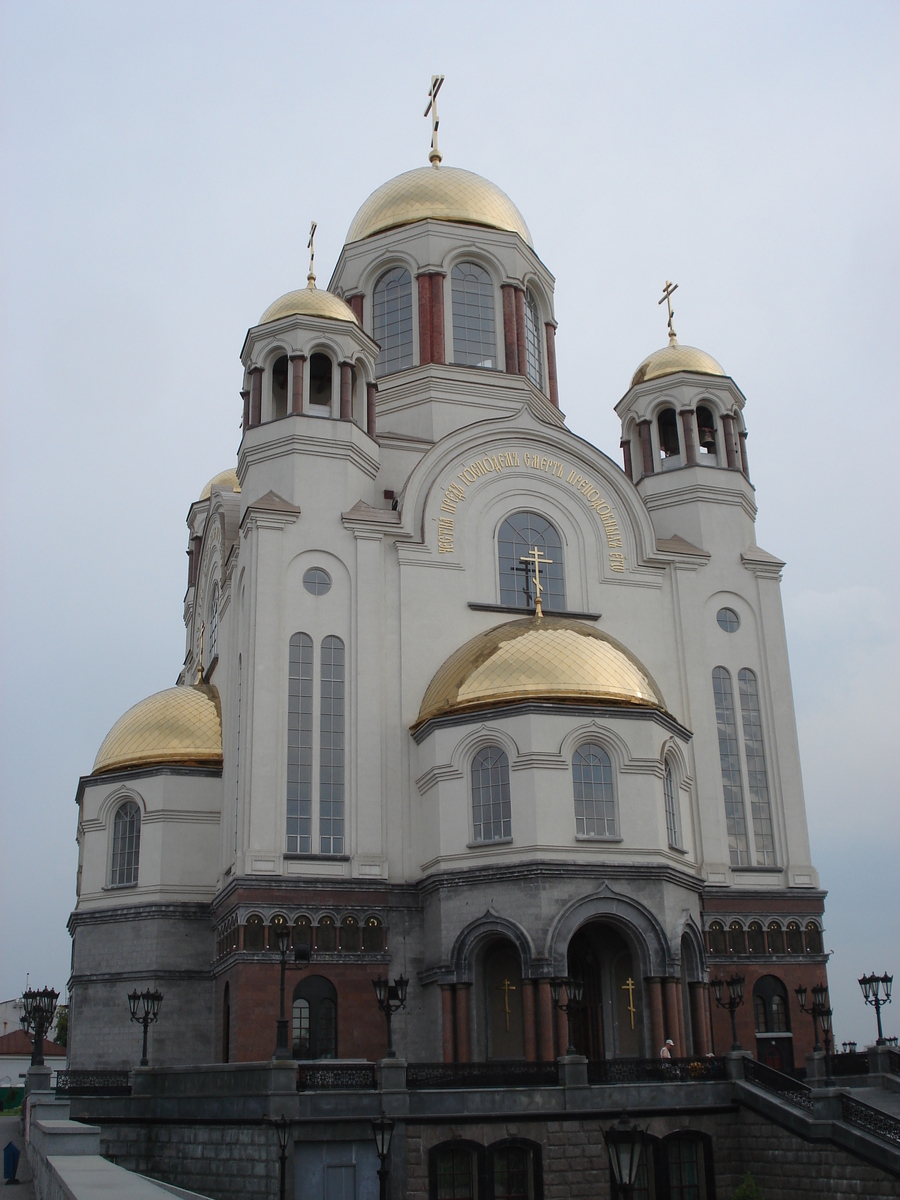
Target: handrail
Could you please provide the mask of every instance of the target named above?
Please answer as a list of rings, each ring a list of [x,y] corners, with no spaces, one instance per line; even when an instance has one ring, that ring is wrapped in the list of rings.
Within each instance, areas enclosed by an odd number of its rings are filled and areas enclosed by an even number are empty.
[[[131,1094],[128,1070],[70,1070],[57,1072],[55,1091],[58,1096],[81,1096],[88,1095],[119,1096]]]
[[[867,1132],[900,1146],[900,1119],[865,1103],[846,1093],[842,1093],[841,1098],[842,1116],[845,1121]]]
[[[692,1082],[727,1078],[726,1064],[724,1058],[708,1057],[691,1057],[666,1059],[618,1058],[589,1061],[587,1067],[589,1084],[604,1085],[637,1082]]]
[[[557,1062],[539,1063],[499,1060],[484,1062],[450,1063],[411,1063],[407,1065],[406,1075],[408,1089],[436,1089],[559,1086]]]
[[[810,1086],[746,1056],[743,1060],[744,1080],[779,1096],[787,1102],[811,1112],[813,1108],[812,1090]]]
[[[318,1062],[298,1066],[297,1091],[328,1090],[374,1090],[377,1085],[375,1063],[355,1063]]]

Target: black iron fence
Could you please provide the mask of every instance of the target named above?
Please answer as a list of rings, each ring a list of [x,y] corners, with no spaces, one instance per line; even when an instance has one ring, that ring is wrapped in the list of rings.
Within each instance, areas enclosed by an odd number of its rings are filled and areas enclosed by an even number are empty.
[[[771,1092],[787,1102],[811,1112],[813,1108],[812,1089],[807,1085],[790,1076],[769,1067],[753,1059],[745,1057],[743,1061],[744,1077],[745,1081]]]
[[[308,1066],[302,1065],[298,1068],[298,1091],[327,1090],[374,1090],[377,1084],[376,1077],[376,1069],[374,1063],[316,1063]]]
[[[120,1096],[131,1094],[128,1071],[71,1070],[58,1072],[56,1079],[56,1095],[61,1096],[83,1096],[87,1095]]]
[[[557,1063],[534,1063],[496,1060],[498,1061],[466,1063],[409,1063],[406,1072],[408,1089],[443,1089],[557,1086],[559,1082]]]
[[[900,1146],[900,1119],[872,1106],[866,1104],[843,1092],[841,1099],[843,1119],[858,1128]]]
[[[705,1056],[701,1058],[643,1059],[639,1058],[624,1058],[590,1061],[588,1065],[588,1082],[593,1085],[603,1085],[642,1082],[690,1082],[726,1078],[725,1059]]]
[[[869,1065],[868,1056],[864,1053],[844,1053],[828,1057],[827,1064],[831,1077],[839,1078],[864,1075],[869,1074]]]

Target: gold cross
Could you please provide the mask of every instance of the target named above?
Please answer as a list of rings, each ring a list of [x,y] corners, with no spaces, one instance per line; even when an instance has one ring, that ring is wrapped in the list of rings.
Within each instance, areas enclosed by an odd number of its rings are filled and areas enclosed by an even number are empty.
[[[634,981],[630,976],[622,986],[622,990],[627,991],[629,997],[627,1006],[627,1011],[629,1012],[631,1029],[634,1030],[635,1026],[634,1020],[636,1011],[634,1004]]]
[[[517,990],[515,986],[511,984],[508,978],[504,978],[503,983],[496,989],[504,993],[504,1010],[506,1030],[508,1033],[510,1029],[510,1019],[511,1011],[509,1005],[509,992]]]
[[[437,168],[443,158],[438,149],[438,132],[439,122],[437,106],[437,96],[444,79],[444,75],[433,75],[429,92],[429,101],[424,114],[427,118],[430,112],[432,116],[432,133],[431,146],[429,154],[429,161]]]
[[[663,292],[663,296],[658,302],[659,305],[666,302],[668,311],[668,332],[671,344],[676,341],[676,334],[673,325],[673,319],[674,313],[671,304],[671,297],[674,292],[678,288],[678,284],[674,284],[667,280]]]
[[[539,565],[552,565],[553,560],[544,557],[542,553],[537,547],[533,547],[532,551],[527,555],[520,557],[519,561],[534,566],[533,580],[535,587],[535,617],[542,617],[542,607],[541,594],[543,589],[539,579]]]
[[[317,223],[314,219],[311,223],[310,232],[308,243],[308,248],[310,252],[310,260],[308,276],[308,286],[315,287],[314,260],[314,238],[317,227]]]

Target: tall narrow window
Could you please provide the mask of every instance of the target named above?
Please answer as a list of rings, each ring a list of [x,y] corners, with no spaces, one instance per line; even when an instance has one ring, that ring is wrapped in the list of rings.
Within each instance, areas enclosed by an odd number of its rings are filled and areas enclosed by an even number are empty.
[[[488,272],[475,263],[462,263],[453,267],[451,275],[454,352],[454,362],[458,365],[492,368],[496,366],[496,341],[493,282]]]
[[[540,566],[539,578],[542,588],[542,602],[545,609],[552,611],[565,611],[566,605],[562,545],[558,531],[544,516],[531,512],[519,512],[504,521],[500,527],[498,539],[498,555],[501,603],[529,610],[534,608],[533,566],[521,560],[536,547],[547,562]]]
[[[113,840],[110,882],[112,886],[124,886],[138,883],[141,819],[139,806],[133,801],[126,801],[116,811],[113,827]]]
[[[214,583],[212,598],[210,606],[209,653],[208,661],[210,665],[218,656],[217,643],[219,592],[218,585]]]
[[[321,652],[320,774],[320,852],[324,854],[344,854],[344,645],[340,638],[330,635],[322,641]]]
[[[488,746],[478,752],[474,757],[471,768],[474,841],[484,842],[511,837],[511,812],[508,757],[499,746]]]
[[[542,329],[538,304],[532,292],[528,290],[525,295],[525,327],[526,369],[529,380],[538,388],[543,389],[542,341]]]
[[[285,417],[288,411],[288,359],[287,355],[282,355],[275,362],[272,368],[272,419],[276,420]]]
[[[287,747],[287,835],[286,848],[288,853],[310,853],[312,848],[312,747],[313,697],[313,639],[305,633],[294,633],[289,642],[289,680]]]
[[[701,1181],[703,1173],[702,1149],[696,1140],[680,1137],[666,1139],[670,1194],[671,1200],[702,1200],[706,1190]]]
[[[413,357],[412,308],[412,286],[410,273],[404,268],[396,267],[382,275],[376,283],[373,296],[373,337],[381,348],[376,363],[376,375],[380,377],[412,366]]]
[[[330,406],[332,402],[333,370],[331,359],[327,355],[320,353],[315,353],[310,358],[309,368],[310,388],[309,400],[312,405],[321,406]]]
[[[768,788],[757,679],[753,671],[742,668],[738,676],[751,809],[757,864],[763,866],[772,866],[776,864],[773,826]]]
[[[301,1059],[336,1058],[337,1049],[337,995],[334,985],[322,976],[313,975],[304,979],[295,987],[292,1000],[293,1032],[292,1040],[293,1057]]]
[[[234,826],[234,854],[237,854],[238,830],[238,814],[240,767],[241,717],[242,687],[242,659],[239,654],[236,718],[235,787]]]
[[[668,845],[675,848],[679,846],[677,821],[676,816],[676,795],[674,775],[671,763],[667,760],[665,764],[664,785],[665,810]]]
[[[735,866],[749,866],[749,855],[733,695],[731,676],[724,667],[716,667],[713,672],[713,683],[729,851],[731,864]]]
[[[576,834],[587,836],[613,837],[617,835],[612,765],[609,755],[600,745],[587,744],[578,748],[573,755],[573,775]]]

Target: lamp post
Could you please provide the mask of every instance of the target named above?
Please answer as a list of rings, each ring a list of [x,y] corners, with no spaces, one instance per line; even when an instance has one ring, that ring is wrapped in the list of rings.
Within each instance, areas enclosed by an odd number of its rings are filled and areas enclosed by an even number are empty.
[[[276,945],[280,958],[280,990],[279,1017],[276,1023],[276,1046],[273,1057],[280,1060],[292,1058],[288,1035],[289,1024],[285,1010],[285,983],[287,960],[291,939],[291,929],[286,921],[275,926]],[[311,958],[311,948],[309,944],[298,944],[294,949],[294,963],[302,969],[309,965]]]
[[[881,1016],[881,1008],[886,1004],[891,1003],[891,992],[893,977],[885,972],[882,976],[877,976],[873,973],[858,980],[866,1004],[875,1007],[876,1013],[878,1034],[876,1045],[886,1045],[886,1040],[883,1034]]]
[[[718,978],[709,980],[717,1006],[727,1010],[730,1016],[733,1038],[732,1051],[741,1051],[742,1047],[738,1039],[735,1015],[737,1009],[743,1004],[744,996],[743,992],[744,984],[744,977],[736,974],[725,980]],[[727,999],[722,998],[727,988]]]
[[[578,1053],[574,1046],[573,1027],[574,1012],[581,1007],[583,995],[583,981],[576,978],[567,977],[565,978],[553,978],[550,982],[550,990],[553,1003],[558,1010],[564,1013],[567,1021],[568,1043],[566,1054],[571,1056]],[[560,998],[563,987],[566,993],[566,1002],[562,1003]]]
[[[392,1033],[392,1014],[405,1006],[409,980],[401,974],[392,984],[385,978],[379,975],[373,982],[379,1009],[385,1014],[387,1025],[387,1058],[397,1057],[393,1048]]]
[[[143,1025],[143,1037],[141,1066],[148,1066],[148,1028],[151,1023],[155,1023],[158,1019],[160,1006],[164,997],[162,993],[157,990],[147,990],[140,994],[136,989],[128,995],[130,1009],[131,1021]]]
[[[629,1123],[624,1111],[618,1122],[603,1133],[608,1150],[613,1174],[622,1200],[632,1200],[646,1140],[646,1132],[635,1125]]]
[[[53,989],[46,987],[40,990],[26,989],[22,998],[24,1014],[22,1023],[27,1029],[34,1029],[34,1041],[31,1062],[32,1066],[44,1066],[43,1047],[44,1036],[50,1028],[56,1009],[59,993]]]
[[[280,1156],[279,1191],[279,1200],[285,1200],[286,1192],[286,1167],[287,1149],[289,1138],[290,1126],[286,1117],[282,1115],[274,1124],[278,1140]]]
[[[829,1031],[831,1011],[828,1006],[828,994],[827,985],[820,983],[812,988],[812,1004],[807,1008],[807,987],[801,984],[794,990],[798,999],[800,1010],[812,1017],[814,1028],[814,1052],[821,1052],[823,1048],[819,1038],[819,1020],[823,1021],[823,1033],[825,1028],[824,1023],[826,1011],[828,1013]]]
[[[378,1171],[379,1185],[379,1200],[388,1200],[387,1183],[389,1175],[389,1170],[386,1164],[389,1155],[392,1135],[395,1123],[382,1112],[380,1117],[372,1121],[372,1127],[376,1145],[376,1150],[380,1163]]]

